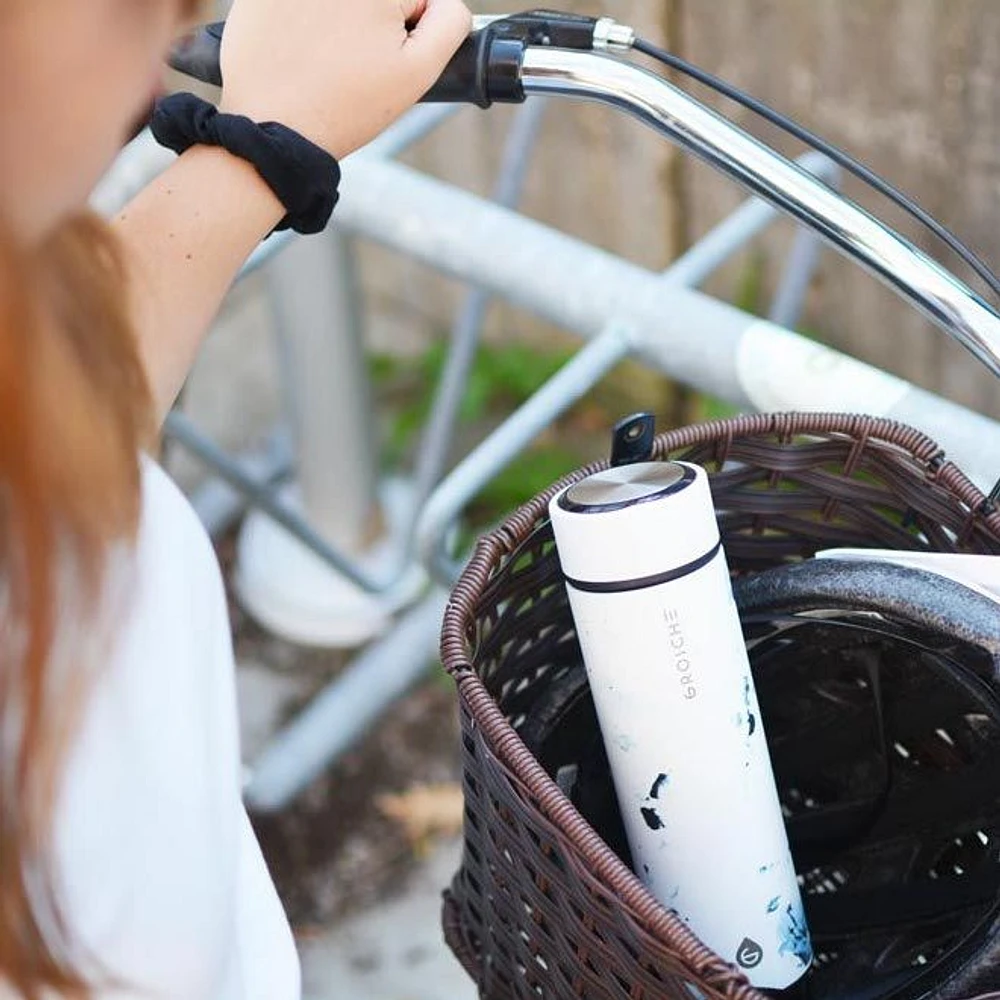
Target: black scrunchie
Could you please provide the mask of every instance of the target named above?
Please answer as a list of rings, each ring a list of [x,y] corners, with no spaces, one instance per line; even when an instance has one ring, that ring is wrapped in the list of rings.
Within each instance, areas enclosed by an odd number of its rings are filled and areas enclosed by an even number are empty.
[[[210,103],[188,93],[178,93],[160,100],[155,109],[150,125],[153,136],[162,145],[180,154],[197,144],[221,147],[252,164],[286,209],[287,214],[276,230],[291,229],[303,234],[319,233],[326,227],[337,201],[341,172],[337,160],[324,150],[289,128],[274,122],[256,123],[243,116],[222,114]]]

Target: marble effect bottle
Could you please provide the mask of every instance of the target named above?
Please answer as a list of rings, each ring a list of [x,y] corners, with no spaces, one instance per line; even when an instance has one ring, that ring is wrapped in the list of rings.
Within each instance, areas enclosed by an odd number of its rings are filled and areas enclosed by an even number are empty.
[[[622,466],[590,477],[553,498],[550,509],[561,564],[636,871],[653,894],[688,923],[694,933],[724,959],[742,968],[755,986],[779,989],[791,985],[809,969],[812,949],[710,491],[705,470],[689,464],[656,462]]]

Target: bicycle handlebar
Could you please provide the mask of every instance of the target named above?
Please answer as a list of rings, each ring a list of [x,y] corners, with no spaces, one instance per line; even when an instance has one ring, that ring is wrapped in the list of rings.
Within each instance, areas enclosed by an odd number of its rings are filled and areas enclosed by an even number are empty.
[[[431,90],[421,99],[425,102],[450,103],[471,103],[487,109],[493,102],[520,103],[526,98],[520,87],[520,67],[525,47],[521,40],[507,38],[493,26],[494,19],[479,24],[463,43]],[[170,56],[170,67],[202,82],[217,86],[222,86],[221,47],[225,24],[218,22],[203,27],[177,45]]]
[[[520,15],[477,18],[472,32],[424,101],[472,103],[484,108],[495,102],[521,102],[531,93],[580,97],[624,109],[809,228],[897,292],[1000,377],[1000,315],[964,283],[888,226],[664,79],[628,63],[599,54],[599,50],[629,50],[635,42],[634,31],[608,18],[596,19],[545,11],[532,11]],[[176,50],[170,62],[173,67],[208,83],[221,83],[220,55],[223,24],[206,26]]]
[[[421,100],[428,103],[470,103],[486,109],[493,103],[521,103],[526,99],[521,84],[521,65],[527,46],[544,46],[576,50],[630,49],[636,39],[633,30],[612,20],[546,10],[533,10],[511,15],[478,15],[473,18],[473,30],[448,64],[439,79]],[[179,43],[170,55],[170,67],[188,76],[216,86],[222,86],[221,49],[225,23],[217,22],[202,27]]]

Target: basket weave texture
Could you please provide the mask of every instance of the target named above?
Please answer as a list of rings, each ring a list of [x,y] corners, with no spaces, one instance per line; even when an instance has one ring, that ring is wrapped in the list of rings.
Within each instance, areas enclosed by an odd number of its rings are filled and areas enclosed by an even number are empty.
[[[480,542],[448,605],[442,636],[442,660],[458,686],[466,806],[463,862],[444,901],[444,936],[486,1000],[529,998],[608,1000],[689,1000],[693,997],[757,1000],[762,997],[738,970],[703,946],[676,915],[663,908],[572,805],[522,740],[521,733],[542,693],[581,661],[547,513],[548,502],[561,488],[607,466],[598,463],[576,472],[529,502]],[[785,414],[742,417],[674,430],[656,439],[653,458],[697,462],[709,471],[727,557],[734,574],[746,574],[809,557],[822,548],[846,546],[1000,554],[1000,513],[933,442],[918,431],[886,420],[848,415]]]

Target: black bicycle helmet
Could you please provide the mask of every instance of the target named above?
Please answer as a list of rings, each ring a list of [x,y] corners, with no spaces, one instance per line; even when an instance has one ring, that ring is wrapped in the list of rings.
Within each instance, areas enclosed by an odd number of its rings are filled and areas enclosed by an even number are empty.
[[[810,974],[786,993],[823,1000],[951,1000],[1000,987],[1000,604],[960,584],[924,571],[879,563],[814,560],[778,568],[736,580],[735,587],[792,850],[803,889],[817,959]],[[611,847],[628,860],[628,852],[583,665],[551,684],[518,728],[523,739]]]

